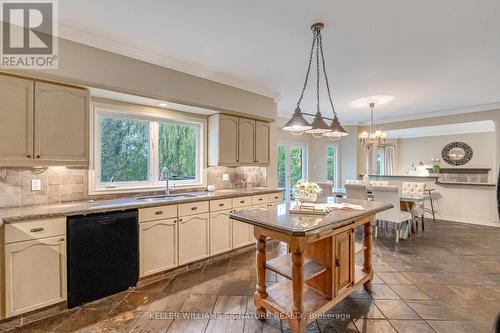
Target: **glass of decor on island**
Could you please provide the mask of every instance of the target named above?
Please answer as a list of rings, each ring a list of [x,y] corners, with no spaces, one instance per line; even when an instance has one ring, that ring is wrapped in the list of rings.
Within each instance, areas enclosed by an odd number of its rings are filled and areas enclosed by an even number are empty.
[[[314,202],[317,200],[317,196],[321,191],[320,187],[314,182],[298,181],[294,187],[294,192],[295,190],[294,197],[298,201],[299,205],[308,202]]]

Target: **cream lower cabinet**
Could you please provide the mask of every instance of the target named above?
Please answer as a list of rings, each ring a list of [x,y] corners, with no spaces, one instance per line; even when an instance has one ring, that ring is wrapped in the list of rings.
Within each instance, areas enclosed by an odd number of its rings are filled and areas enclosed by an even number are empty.
[[[185,264],[205,258],[209,256],[209,222],[210,216],[208,212],[203,214],[192,215],[179,218],[178,222],[179,246],[179,265]]]
[[[232,247],[231,246],[232,231],[230,218],[229,217],[231,210],[223,210],[223,211],[210,212],[210,255],[215,255],[229,251]]]
[[[60,302],[65,301],[67,296],[66,269],[66,236],[56,236],[47,238],[30,240],[8,244],[5,245],[5,284],[6,316],[10,317]]]
[[[177,218],[159,220],[150,222],[140,223],[140,277],[146,276],[176,267],[177,265]]]
[[[232,247],[233,249],[245,246],[253,243],[253,229],[251,225],[246,223],[241,222],[231,219],[232,225]]]

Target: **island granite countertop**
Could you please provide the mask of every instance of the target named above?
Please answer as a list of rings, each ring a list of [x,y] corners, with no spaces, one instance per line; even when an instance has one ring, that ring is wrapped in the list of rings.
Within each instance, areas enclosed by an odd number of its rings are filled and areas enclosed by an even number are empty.
[[[105,212],[141,208],[161,206],[230,198],[253,195],[283,192],[283,189],[262,187],[257,187],[253,188],[243,188],[220,190],[213,192],[197,192],[179,193],[180,195],[187,194],[192,196],[188,198],[184,197],[180,198],[148,201],[149,200],[141,200],[133,196],[114,199],[76,202],[55,204],[0,208],[0,225],[3,223],[12,223],[20,221],[35,219],[39,219]]]
[[[335,229],[350,224],[354,219],[358,219],[370,216],[382,211],[392,208],[392,204],[388,204],[379,202],[338,198],[328,198],[328,202],[342,203],[344,202],[363,206],[364,210],[342,209],[335,209],[327,215],[317,215],[295,214],[289,212],[290,207],[290,203],[285,203],[269,208],[257,208],[238,210],[230,214],[231,218],[242,222],[270,229],[296,237],[303,237],[329,229]]]

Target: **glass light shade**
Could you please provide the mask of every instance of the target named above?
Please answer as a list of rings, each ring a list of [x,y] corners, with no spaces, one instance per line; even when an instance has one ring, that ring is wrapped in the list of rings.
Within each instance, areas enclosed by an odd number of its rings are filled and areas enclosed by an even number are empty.
[[[292,132],[292,134],[299,135],[303,133],[303,132],[312,128],[312,127],[307,121],[304,117],[299,107],[297,107],[289,121],[287,122],[283,128],[283,130]]]
[[[308,130],[306,130],[307,133],[314,134],[322,134],[331,131],[329,127],[323,119],[323,118],[319,110],[316,114],[314,119],[311,124],[312,128]]]
[[[340,137],[348,135],[348,133],[341,125],[337,117],[335,117],[332,122],[329,128],[332,131],[324,133],[323,135],[327,137]]]

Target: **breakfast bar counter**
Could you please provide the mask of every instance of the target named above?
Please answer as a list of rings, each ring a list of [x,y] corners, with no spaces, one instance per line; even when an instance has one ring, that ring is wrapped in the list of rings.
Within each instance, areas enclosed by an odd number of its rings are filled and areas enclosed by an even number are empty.
[[[332,199],[328,202],[347,203],[361,206],[363,210],[333,208],[331,212],[325,215],[302,214],[290,213],[289,202],[270,208],[261,208],[241,210],[231,213],[231,218],[254,226],[254,235],[256,239],[256,256],[257,284],[254,299],[258,317],[264,321],[267,311],[288,321],[293,333],[304,332],[308,324],[360,287],[370,290],[373,277],[371,260],[372,242],[372,224],[376,213],[389,209],[393,205],[369,201],[353,200],[338,198]],[[269,238],[287,243],[289,253],[266,261],[266,242]],[[268,288],[265,284],[266,268],[286,278]],[[362,244],[355,243],[355,231],[359,225],[363,229]],[[357,266],[355,258],[357,253],[363,256],[363,266]]]

